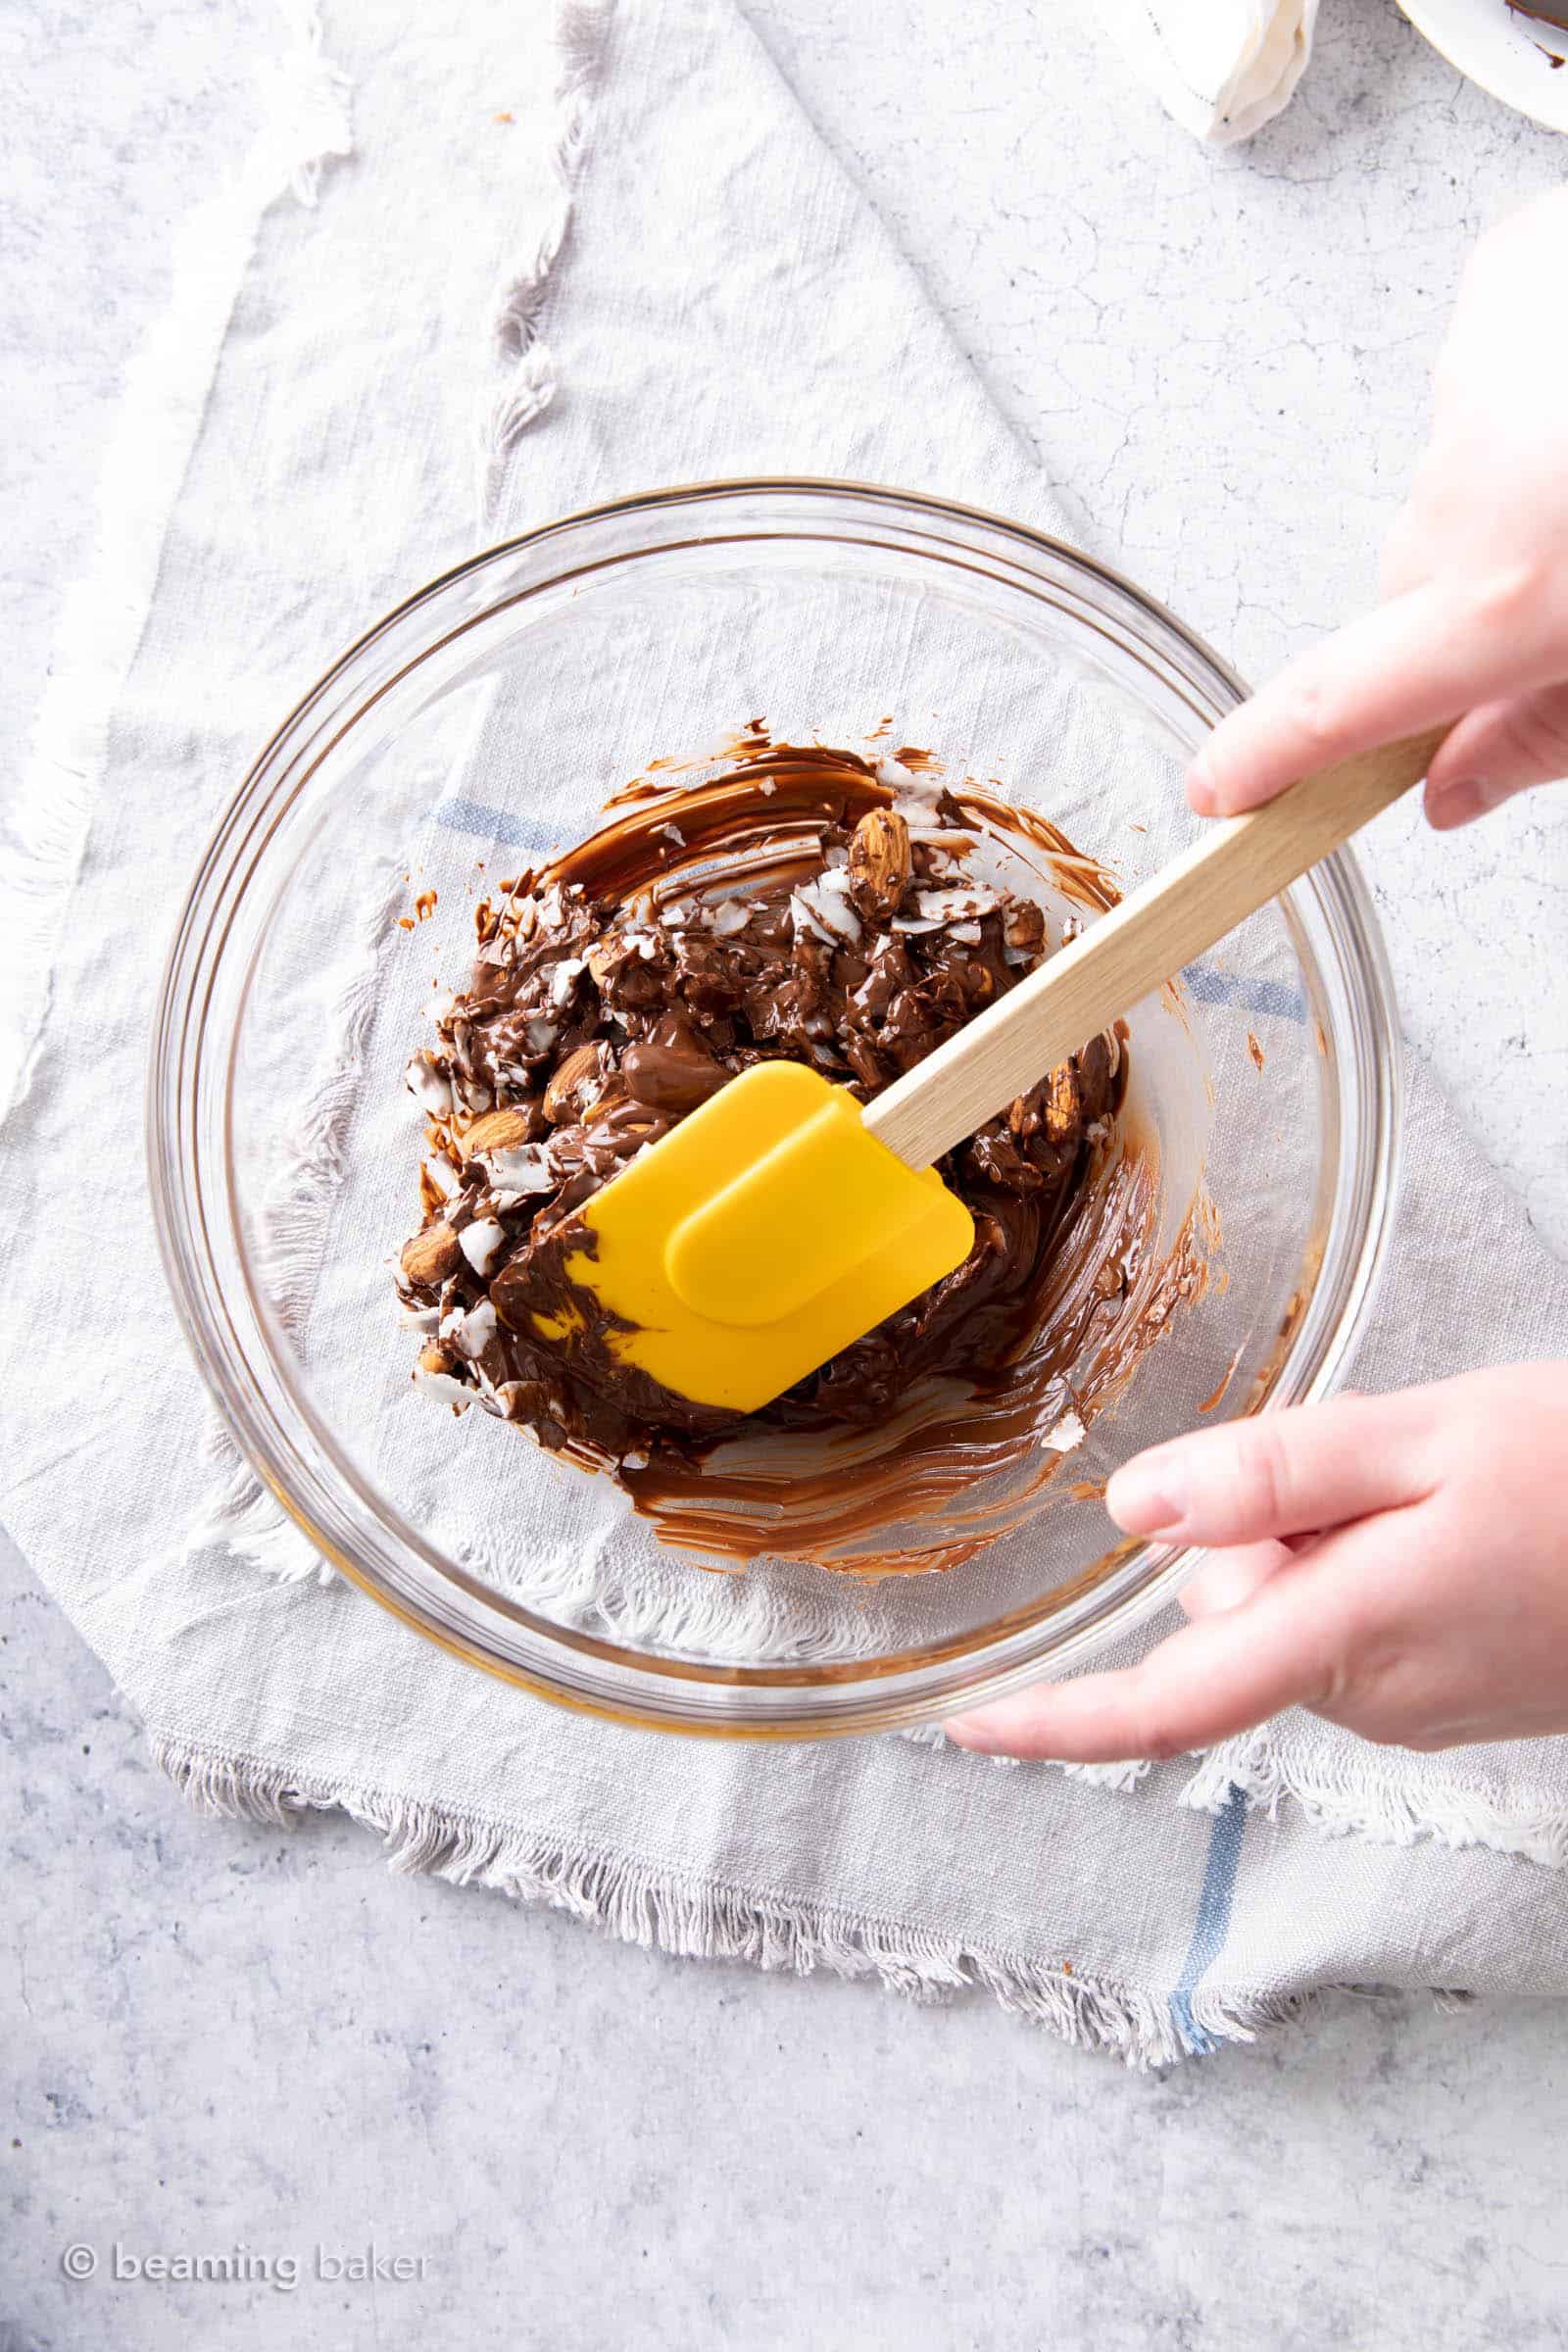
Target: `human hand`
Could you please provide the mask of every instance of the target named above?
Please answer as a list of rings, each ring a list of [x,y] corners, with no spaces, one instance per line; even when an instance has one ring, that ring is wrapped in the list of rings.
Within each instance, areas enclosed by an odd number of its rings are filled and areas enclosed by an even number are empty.
[[[1510,1365],[1383,1396],[1360,1396],[1243,1419],[1164,1444],[1131,1460],[1108,1482],[1107,1509],[1127,1533],[1215,1547],[1181,1597],[1192,1622],[1130,1669],[1038,1687],[946,1725],[951,1740],[981,1752],[1090,1762],[1164,1757],[1225,1740],[1297,1703],[1374,1741],[1420,1748],[1568,1732],[1568,1362]]]
[[[1525,787],[1568,773],[1568,306],[1559,293],[1568,239],[1568,190],[1553,191],[1483,238],[1466,269],[1449,333],[1436,369],[1434,430],[1384,554],[1382,605],[1297,660],[1216,729],[1188,773],[1189,799],[1200,815],[1231,814],[1263,803],[1311,769],[1450,719],[1458,720],[1433,761],[1426,788],[1426,812],[1434,827],[1447,830],[1491,809]]]

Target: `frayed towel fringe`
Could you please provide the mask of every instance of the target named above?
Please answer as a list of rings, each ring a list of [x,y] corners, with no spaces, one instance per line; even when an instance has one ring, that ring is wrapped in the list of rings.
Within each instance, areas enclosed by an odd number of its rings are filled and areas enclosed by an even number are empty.
[[[1428,1838],[1457,1850],[1478,1845],[1553,1869],[1568,1865],[1568,1813],[1544,1803],[1534,1813],[1514,1807],[1504,1814],[1480,1792],[1409,1790],[1392,1782],[1367,1785],[1343,1776],[1327,1781],[1308,1779],[1275,1748],[1265,1726],[1261,1732],[1226,1743],[1203,1756],[1177,1800],[1194,1809],[1219,1813],[1234,1789],[1241,1789],[1249,1805],[1276,1817],[1287,1798],[1298,1806],[1307,1823],[1325,1836],[1355,1836],[1377,1843],[1408,1845]]]
[[[979,1951],[904,1927],[702,1882],[603,1853],[582,1853],[467,1816],[455,1816],[382,1792],[309,1787],[297,1777],[255,1761],[222,1756],[154,1734],[154,1760],[195,1807],[282,1829],[310,1810],[340,1810],[381,1837],[390,1868],[486,1887],[563,1911],[616,1939],[682,1957],[740,1961],[769,1971],[873,1979],[906,1998],[929,2004],[977,1990],[1072,2044],[1116,2056],[1137,2070],[1169,2065],[1224,2043],[1245,2042],[1302,2014],[1310,1995],[1194,1993],[1181,2023],[1169,1999],[1077,1974],[1072,1967]]]

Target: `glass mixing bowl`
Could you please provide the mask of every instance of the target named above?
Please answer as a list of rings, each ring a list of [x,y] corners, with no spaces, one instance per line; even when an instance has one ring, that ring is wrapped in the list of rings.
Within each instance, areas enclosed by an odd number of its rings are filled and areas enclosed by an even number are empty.
[[[431,995],[466,977],[475,899],[548,846],[579,840],[612,795],[656,761],[701,753],[764,714],[776,738],[929,745],[948,771],[1042,810],[1127,886],[1172,857],[1196,831],[1178,785],[1184,759],[1243,690],[1213,653],[1135,588],[1062,543],[928,497],[821,481],[776,480],[662,490],[574,516],[480,555],[412,598],[340,660],[284,722],[226,809],[186,901],[164,984],[152,1050],[148,1115],[152,1183],[166,1265],[182,1321],[222,1415],[259,1476],[327,1559],[412,1626],[473,1663],[561,1702],[681,1732],[794,1738],[930,1720],[1085,1660],[1169,1598],[1196,1562],[1192,1551],[1116,1541],[1101,1501],[1104,1478],[1134,1450],[1202,1419],[1279,1407],[1330,1392],[1366,1311],[1389,1229],[1398,1109],[1396,1036],[1389,978],[1366,893],[1348,855],[1327,861],[1130,1019],[1134,1110],[1158,1139],[1157,1248],[1196,1233],[1210,1263],[1203,1296],[1176,1309],[1119,1396],[1080,1435],[1064,1411],[1059,1465],[1009,1526],[1003,1470],[982,1461],[943,1505],[950,1523],[996,1537],[947,1572],[868,1577],[865,1553],[920,1555],[931,1513],[847,1547],[838,1571],[789,1562],[791,1462],[779,1454],[757,1508],[779,1542],[741,1569],[664,1547],[610,1479],[564,1464],[480,1410],[456,1419],[412,1390],[413,1336],[398,1327],[388,1263],[414,1223],[418,1119],[400,1080]]]

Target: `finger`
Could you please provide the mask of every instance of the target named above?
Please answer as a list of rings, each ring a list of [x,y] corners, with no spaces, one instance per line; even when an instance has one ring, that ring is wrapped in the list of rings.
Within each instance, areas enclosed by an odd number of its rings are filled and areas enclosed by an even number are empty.
[[[1568,681],[1533,694],[1484,706],[1469,712],[1453,729],[1433,761],[1424,798],[1428,818],[1437,829],[1451,829],[1493,809],[1523,789],[1568,776]]]
[[[1222,1547],[1329,1528],[1420,1497],[1437,1482],[1428,1451],[1431,1409],[1417,1391],[1377,1397],[1359,1397],[1245,1418],[1156,1446],[1116,1470],[1106,1487],[1106,1507],[1116,1524],[1129,1534]]]
[[[1289,666],[1216,728],[1189,769],[1188,798],[1200,815],[1230,814],[1260,805],[1307,773],[1367,749],[1457,716],[1479,704],[1551,685],[1562,657],[1549,646],[1541,612],[1546,602],[1521,578],[1460,597],[1448,586],[1428,582],[1353,621]]]
[[[1248,1603],[1191,1624],[1172,1636],[1135,1668],[1033,1689],[945,1725],[954,1743],[980,1752],[1082,1762],[1166,1757],[1233,1737],[1294,1704],[1323,1705],[1340,1685],[1338,1620],[1315,1565],[1300,1575],[1270,1578]]]
[[[1179,1604],[1190,1619],[1208,1617],[1247,1603],[1263,1584],[1295,1556],[1288,1544],[1272,1540],[1258,1544],[1233,1546],[1211,1552],[1178,1593]]]

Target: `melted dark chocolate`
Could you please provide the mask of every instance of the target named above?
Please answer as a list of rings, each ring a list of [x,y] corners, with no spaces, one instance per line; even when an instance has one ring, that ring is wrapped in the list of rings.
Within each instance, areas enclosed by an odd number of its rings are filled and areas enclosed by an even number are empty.
[[[480,914],[481,949],[468,985],[439,1020],[436,1047],[411,1065],[411,1084],[429,1109],[441,1187],[427,1180],[425,1224],[405,1250],[399,1287],[430,1330],[420,1370],[534,1431],[545,1446],[621,1464],[626,1484],[686,1482],[718,1441],[738,1435],[879,1428],[936,1375],[995,1387],[1029,1348],[1048,1299],[1063,1293],[1062,1241],[1088,1224],[1092,1171],[1102,1164],[1127,1079],[1120,1040],[1101,1036],[942,1161],[941,1173],[975,1217],[975,1245],[964,1264],[761,1412],[744,1420],[672,1395],[618,1354],[616,1319],[564,1274],[566,1259],[593,1242],[576,1211],[617,1169],[738,1072],[764,1058],[804,1059],[867,1102],[1032,970],[1050,950],[1038,905],[969,876],[964,805],[934,782],[838,751],[747,745],[754,755],[712,782],[629,811]],[[1102,1250],[1074,1330],[1127,1289],[1131,1230],[1101,1233]],[[1096,868],[1079,859],[1081,894],[1094,902]]]

